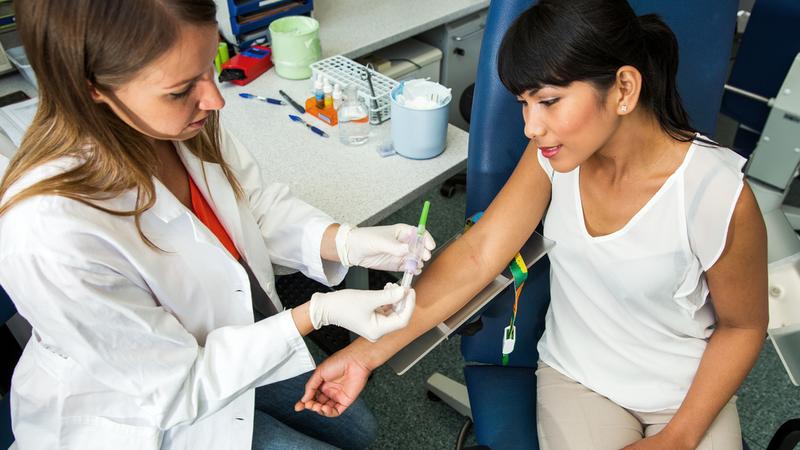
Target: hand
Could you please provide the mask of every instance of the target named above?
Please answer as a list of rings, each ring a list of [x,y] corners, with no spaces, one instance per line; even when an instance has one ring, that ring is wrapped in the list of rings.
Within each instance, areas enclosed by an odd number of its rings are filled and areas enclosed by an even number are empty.
[[[305,409],[312,410],[323,416],[336,417],[343,413],[355,400],[366,384],[371,370],[357,358],[345,349],[331,356],[318,366],[306,385],[305,392],[302,398],[295,404],[295,411],[299,412]]]
[[[686,445],[681,445],[680,440],[670,437],[663,429],[662,431],[651,436],[643,439],[627,446],[622,450],[669,450],[694,449],[696,446]]]
[[[336,248],[341,263],[346,266],[358,266],[380,270],[393,271],[403,271],[405,259],[418,256],[420,260],[415,274],[419,274],[424,261],[430,260],[431,252],[436,246],[432,236],[426,230],[419,250],[419,255],[415,255],[415,249],[411,248],[416,236],[417,231],[416,227],[404,224],[359,228],[353,228],[349,225],[342,224],[336,234]]]
[[[326,325],[337,325],[345,328],[373,342],[386,334],[407,326],[415,306],[415,291],[411,289],[405,289],[395,284],[390,283],[381,291],[377,291],[346,289],[327,293],[316,293],[311,298],[309,306],[309,317],[314,328],[318,329]],[[392,305],[401,301],[405,302],[404,307],[399,313],[390,308],[381,308],[386,305]]]

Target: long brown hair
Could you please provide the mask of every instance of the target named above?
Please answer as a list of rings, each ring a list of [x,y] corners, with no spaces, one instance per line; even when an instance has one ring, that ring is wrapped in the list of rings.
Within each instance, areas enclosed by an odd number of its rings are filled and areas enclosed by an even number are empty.
[[[25,0],[16,3],[17,28],[39,85],[38,110],[0,184],[0,199],[10,187],[32,169],[47,162],[64,157],[77,157],[80,163],[67,171],[35,183],[0,204],[0,216],[21,200],[38,195],[50,194],[71,198],[113,215],[133,216],[141,237],[149,244],[139,225],[140,215],[155,204],[155,186],[152,178],[156,174],[157,160],[155,151],[145,136],[122,121],[106,104],[92,101],[89,85],[102,92],[110,92],[135,76],[138,72],[165,52],[177,41],[180,24],[215,24],[216,7],[213,0]],[[238,198],[242,195],[241,187],[222,157],[219,141],[219,116],[213,111],[200,134],[185,142],[188,149],[203,161],[220,164]],[[129,211],[116,211],[97,205],[96,201],[112,198],[130,189],[137,189],[136,207]]]

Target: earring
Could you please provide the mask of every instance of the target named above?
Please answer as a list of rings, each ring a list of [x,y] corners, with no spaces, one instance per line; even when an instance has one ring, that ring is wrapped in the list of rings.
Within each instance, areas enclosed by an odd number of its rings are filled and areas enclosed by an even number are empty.
[[[626,104],[622,104],[620,107],[620,112],[622,113],[626,113],[627,111],[627,106]]]

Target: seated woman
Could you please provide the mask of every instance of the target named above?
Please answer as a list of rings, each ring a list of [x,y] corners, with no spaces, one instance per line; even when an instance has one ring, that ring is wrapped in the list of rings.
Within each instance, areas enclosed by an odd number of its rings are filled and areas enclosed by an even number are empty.
[[[438,257],[416,284],[418,304],[409,328],[385,336],[376,345],[360,340],[319,366],[297,408],[311,408],[325,415],[339,415],[361,390],[367,373],[419,335],[453,313],[499,273],[544,218],[544,235],[557,243],[551,253],[551,304],[546,317],[546,330],[539,343],[537,411],[540,446],[545,449],[741,448],[740,428],[733,395],[756,360],[764,338],[767,321],[766,229],[751,191],[741,172],[744,159],[693,130],[674,84],[678,63],[677,39],[656,15],[637,17],[625,0],[542,0],[519,17],[504,37],[498,60],[499,77],[520,102],[529,145],[506,184],[477,224]]]

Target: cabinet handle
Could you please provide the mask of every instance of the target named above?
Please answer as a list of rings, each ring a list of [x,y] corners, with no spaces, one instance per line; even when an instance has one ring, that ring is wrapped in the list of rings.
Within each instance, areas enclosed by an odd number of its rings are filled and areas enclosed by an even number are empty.
[[[467,39],[472,37],[480,33],[482,33],[485,27],[485,24],[481,24],[479,28],[478,29],[467,34],[462,36],[453,36],[453,40],[457,41],[455,42],[460,42]]]

